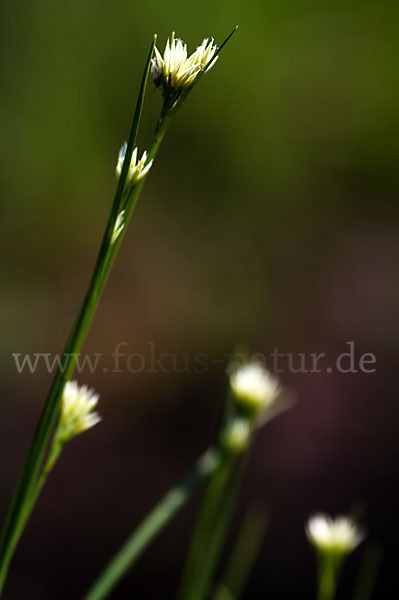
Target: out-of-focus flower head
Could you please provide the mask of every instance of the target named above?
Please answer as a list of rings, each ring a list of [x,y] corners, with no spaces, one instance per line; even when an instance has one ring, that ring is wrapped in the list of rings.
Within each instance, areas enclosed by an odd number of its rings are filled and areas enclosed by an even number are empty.
[[[319,513],[310,517],[305,527],[307,536],[312,545],[320,552],[344,555],[352,551],[363,541],[365,534],[351,517],[347,516],[339,516],[333,519],[328,515]]]
[[[280,394],[280,389],[278,380],[267,371],[260,363],[253,361],[248,361],[234,369],[230,376],[230,386],[233,396],[238,404],[248,409],[251,409],[257,412],[264,412],[273,404]]]

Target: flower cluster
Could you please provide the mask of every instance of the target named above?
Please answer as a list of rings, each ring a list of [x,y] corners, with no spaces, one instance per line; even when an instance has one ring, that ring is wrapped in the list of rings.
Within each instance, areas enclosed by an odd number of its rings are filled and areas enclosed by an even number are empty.
[[[56,432],[56,436],[61,444],[64,444],[77,435],[89,429],[101,421],[101,418],[95,410],[99,399],[99,395],[85,385],[79,387],[76,381],[67,381],[63,392],[60,417]]]
[[[150,160],[146,165],[147,157],[147,152],[144,152],[140,160],[137,162],[137,157],[138,151],[136,146],[133,152],[128,172],[127,181],[129,183],[133,183],[137,182],[145,176],[148,172],[152,165],[153,161],[154,160]],[[120,150],[118,158],[116,169],[117,176],[119,177],[121,174],[126,153],[127,148],[127,144],[125,141]]]
[[[206,38],[198,48],[188,57],[187,46],[181,39],[175,38],[174,32],[169,40],[168,38],[163,56],[155,47],[155,56],[152,60],[151,71],[154,81],[157,86],[163,85],[164,89],[171,91],[175,91],[184,88],[188,88],[194,83],[200,72],[211,68],[215,63],[218,57],[214,55],[217,51],[217,47],[213,39]]]
[[[233,368],[229,378],[230,390],[233,401],[228,418],[220,437],[222,447],[230,453],[242,453],[249,445],[255,430],[263,424],[269,408],[276,402],[280,395],[280,388],[277,380],[264,368],[257,362],[252,360]]]
[[[265,411],[270,407],[280,394],[279,382],[260,364],[252,361],[245,364],[237,368],[230,376],[230,385],[234,398],[239,405],[255,411]]]
[[[317,550],[321,552],[342,555],[346,554],[354,550],[364,539],[364,534],[359,528],[353,519],[347,516],[339,516],[333,520],[330,516],[323,514],[315,514],[309,519],[305,528],[308,539]]]

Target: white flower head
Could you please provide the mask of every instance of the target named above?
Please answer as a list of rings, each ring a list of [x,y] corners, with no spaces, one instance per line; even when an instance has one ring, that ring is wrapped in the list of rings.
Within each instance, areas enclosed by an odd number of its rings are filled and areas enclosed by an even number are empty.
[[[79,387],[76,381],[68,381],[65,385],[62,398],[60,418],[56,434],[61,442],[65,443],[77,435],[92,427],[102,420],[95,410],[99,399],[99,395],[85,385]]]
[[[244,407],[258,411],[265,411],[270,407],[280,394],[280,389],[278,380],[274,377],[258,362],[250,361],[236,368],[230,376],[230,386],[234,397],[238,404]]]
[[[119,212],[119,213],[115,222],[115,223],[111,239],[111,244],[113,244],[118,238],[121,233],[125,227],[125,220],[124,222],[125,215],[125,211],[124,209]]]
[[[152,165],[153,161],[154,160],[150,160],[146,165],[147,159],[147,152],[145,151],[139,161],[137,161],[138,150],[136,146],[133,152],[128,173],[127,181],[130,183],[136,182],[143,178],[148,172]],[[125,141],[120,150],[117,164],[116,171],[118,178],[121,174],[126,153],[127,148],[127,144]]]
[[[309,518],[305,528],[308,539],[317,550],[327,553],[346,554],[354,550],[363,540],[365,536],[364,532],[359,528],[353,519],[348,516],[339,516],[333,519],[328,515],[324,514],[316,514]]]
[[[222,442],[224,447],[231,452],[235,453],[239,453],[246,449],[249,443],[251,435],[251,427],[248,419],[237,417],[228,425],[222,436]]]
[[[168,37],[163,56],[155,47],[155,55],[152,60],[151,71],[155,84],[158,86],[162,84],[168,91],[191,87],[201,71],[211,68],[215,63],[218,57],[217,56],[212,60],[217,50],[217,46],[213,39],[205,38],[202,43],[189,57],[187,51],[187,46],[181,39],[175,38],[174,32],[169,40]]]

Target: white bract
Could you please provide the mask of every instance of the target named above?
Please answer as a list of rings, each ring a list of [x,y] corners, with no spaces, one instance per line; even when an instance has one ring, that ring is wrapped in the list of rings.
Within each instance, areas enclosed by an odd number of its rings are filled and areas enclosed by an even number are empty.
[[[85,385],[79,387],[76,381],[68,381],[65,386],[62,397],[60,418],[56,434],[60,442],[65,443],[77,435],[91,428],[102,420],[99,414],[94,410],[97,405],[99,399],[99,395]]]
[[[154,81],[157,86],[163,84],[166,88],[176,90],[180,88],[191,86],[202,70],[211,68],[215,63],[218,57],[217,56],[212,60],[217,50],[217,46],[213,39],[205,38],[202,43],[189,57],[187,51],[187,45],[180,39],[175,38],[173,33],[171,39],[168,38],[163,56],[155,47],[155,55],[152,60],[151,71]]]
[[[309,518],[305,528],[308,539],[314,545],[317,550],[324,552],[331,552],[341,554],[345,554],[350,552],[364,540],[364,534],[359,528],[353,519],[347,516],[339,516],[333,519],[328,515],[324,514],[316,514]]]
[[[238,367],[230,376],[230,387],[235,398],[238,403],[249,408],[260,410],[265,410],[278,398],[280,391],[278,380],[274,377],[260,364],[256,362],[250,362]]]
[[[143,178],[148,172],[152,165],[153,160],[149,161],[146,165],[147,157],[147,152],[145,151],[139,161],[137,161],[137,157],[138,151],[136,146],[133,152],[128,172],[127,181],[130,183],[136,182]],[[117,164],[116,171],[118,178],[121,174],[127,148],[127,144],[125,141],[120,150]]]
[[[111,244],[113,244],[117,239],[123,230],[125,226],[124,218],[125,216],[125,210],[121,210],[116,219],[111,239]]]

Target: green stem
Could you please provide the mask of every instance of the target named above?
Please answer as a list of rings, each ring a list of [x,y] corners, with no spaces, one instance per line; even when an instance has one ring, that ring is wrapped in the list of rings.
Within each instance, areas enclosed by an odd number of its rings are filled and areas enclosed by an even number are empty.
[[[179,600],[202,600],[207,597],[210,585],[225,538],[234,507],[245,458],[245,454],[226,453],[218,468],[213,475],[208,487],[207,491],[193,537],[178,596]]]
[[[42,486],[34,487],[41,482],[40,473],[45,455],[58,415],[63,389],[73,372],[76,360],[86,336],[115,257],[125,231],[112,244],[112,238],[117,217],[121,209],[125,209],[125,222],[126,224],[134,208],[145,180],[140,180],[126,197],[125,190],[132,154],[137,135],[156,37],[154,36],[144,71],[121,174],[119,179],[115,196],[94,270],[87,292],[76,320],[66,344],[63,355],[63,360],[56,373],[48,394],[47,399],[38,423],[9,508],[0,536],[0,596],[3,589],[9,566],[13,554]],[[163,107],[148,154],[148,160],[152,159],[156,154],[172,117],[182,102],[182,98],[173,106],[165,99]],[[227,40],[218,48],[219,52]]]
[[[25,505],[24,511],[21,520],[22,528],[28,520],[50,472],[53,468],[59,457],[64,447],[64,445],[57,442],[52,444],[51,448],[44,466],[41,471],[37,481]]]
[[[259,507],[253,506],[248,510],[229,559],[224,576],[215,593],[213,600],[226,600],[228,597],[231,600],[238,600],[241,596],[249,575],[257,556],[264,537],[269,518],[269,514]]]
[[[370,600],[372,599],[376,582],[379,572],[383,555],[383,550],[382,545],[370,542],[366,547],[363,553],[363,556],[352,600]]]
[[[0,535],[0,596],[2,591],[12,556],[40,490],[36,487],[46,450],[58,415],[62,392],[66,382],[71,376],[75,367],[76,357],[80,350],[87,333],[115,256],[115,246],[119,247],[121,239],[118,244],[111,244],[112,235],[118,213],[123,197],[132,154],[137,135],[156,37],[154,36],[144,71],[124,161],[115,196],[94,270],[87,292],[76,320],[66,344],[63,355],[63,360],[56,373],[40,418],[8,512]],[[133,197],[137,198],[143,184],[143,179],[136,187]]]
[[[109,248],[104,261],[103,270],[98,279],[99,285],[103,287],[106,281],[107,275],[117,253],[127,227],[129,221],[133,213],[146,178],[137,183],[123,200],[123,205],[120,204],[119,207],[125,209],[125,227],[121,234],[113,244]],[[164,105],[154,133],[153,138],[148,151],[147,158],[148,161],[155,157],[161,144],[174,113],[165,111],[165,105]],[[112,235],[115,222],[119,211],[117,209],[110,234],[110,240]],[[122,170],[121,178],[124,173]]]
[[[83,600],[103,600],[114,588],[144,551],[153,539],[174,516],[177,512],[188,500],[193,492],[203,480],[210,476],[218,466],[220,458],[217,450],[210,448],[200,458],[192,471],[182,483],[169,491],[161,501],[148,515],[128,539],[85,596]]]
[[[13,534],[19,538],[23,531],[24,527],[28,520],[32,512],[37,500],[49,474],[59,457],[63,449],[63,445],[59,443],[53,443],[50,450],[45,464],[41,471],[37,481],[32,491],[25,502],[18,522],[18,527]]]
[[[318,558],[319,566],[319,588],[317,600],[333,600],[335,594],[342,562],[342,556],[338,556],[332,553],[325,552],[327,553],[320,553]]]

